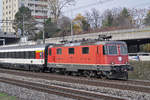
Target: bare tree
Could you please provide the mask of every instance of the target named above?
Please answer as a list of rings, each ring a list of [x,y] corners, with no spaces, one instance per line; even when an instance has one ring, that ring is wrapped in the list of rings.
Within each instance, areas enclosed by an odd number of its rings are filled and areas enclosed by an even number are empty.
[[[86,20],[91,26],[92,20],[92,16],[90,12],[86,12],[85,15]]]
[[[58,25],[61,30],[61,36],[69,35],[71,30],[70,28],[71,26],[71,22],[70,24],[71,20],[71,19],[65,16],[64,16],[60,18],[59,17],[58,24]]]
[[[135,27],[143,27],[144,22],[144,18],[145,18],[148,11],[148,9],[143,8],[145,9],[138,9],[132,8],[134,9],[129,9],[130,14],[133,16],[135,25],[137,26]]]
[[[103,17],[100,16],[100,12],[94,8],[93,7],[91,15],[93,20],[93,27],[95,28],[99,28],[101,25],[101,18]]]
[[[76,0],[48,0],[49,9],[51,13],[51,14],[54,18],[54,21],[57,23],[59,17],[60,17],[62,9],[65,7],[66,7],[76,2],[74,1]]]

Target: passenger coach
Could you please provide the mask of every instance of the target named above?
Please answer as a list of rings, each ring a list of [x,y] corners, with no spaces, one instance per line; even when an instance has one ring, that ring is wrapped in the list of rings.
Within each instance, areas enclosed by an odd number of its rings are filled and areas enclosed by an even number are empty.
[[[12,68],[31,70],[35,70],[37,71],[44,70],[46,67],[45,56],[48,56],[46,55],[45,54],[47,49],[45,48],[48,46],[44,45],[24,45],[22,46],[8,46],[0,47],[0,63],[3,67]]]

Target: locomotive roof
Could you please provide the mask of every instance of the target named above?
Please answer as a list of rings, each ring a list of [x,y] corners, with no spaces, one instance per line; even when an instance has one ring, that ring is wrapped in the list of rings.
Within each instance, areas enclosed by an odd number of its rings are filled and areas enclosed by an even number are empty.
[[[51,47],[66,47],[79,46],[92,45],[98,45],[103,44],[101,45],[110,44],[124,44],[125,46],[126,43],[122,41],[98,41],[96,42],[79,42],[73,43],[59,44],[49,46]]]
[[[15,46],[9,45],[11,46],[7,45],[9,46],[0,46],[0,50],[7,50],[16,49],[14,50],[23,49],[31,49],[32,47],[32,49],[36,48],[34,49],[39,48],[43,49],[47,47],[47,46],[52,47],[67,47],[78,46],[93,45],[98,45],[103,44],[101,45],[110,44],[127,44],[125,42],[121,41],[102,41],[92,42],[88,41],[90,42],[77,42],[73,43],[59,44],[43,44],[29,45],[21,45]]]

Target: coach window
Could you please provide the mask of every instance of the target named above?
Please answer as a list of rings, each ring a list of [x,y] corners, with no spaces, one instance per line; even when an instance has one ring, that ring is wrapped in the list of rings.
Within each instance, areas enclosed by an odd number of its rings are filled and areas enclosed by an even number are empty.
[[[62,54],[62,50],[63,49],[59,48],[57,50],[57,55],[61,55]]]
[[[10,52],[7,53],[7,58],[10,58]]]
[[[27,51],[25,51],[25,59],[28,59],[29,57],[29,52]]]
[[[67,53],[71,54],[74,54],[74,48],[69,48],[69,52]]]
[[[30,51],[28,51],[28,59],[31,59],[32,57],[32,52]]]
[[[16,58],[19,58],[20,56],[20,52],[16,52]]]
[[[2,56],[2,52],[0,52],[0,58],[4,58]]]
[[[16,52],[14,52],[14,58],[18,58],[16,56]]]
[[[15,52],[12,52],[11,54],[11,58],[15,58]]]
[[[3,52],[1,52],[0,55],[1,58],[3,58]]]
[[[6,51],[5,54],[4,58],[7,58],[8,53]]]
[[[35,51],[29,51],[29,59],[31,59],[35,58]]]
[[[51,49],[49,49],[49,56],[51,56]]]
[[[32,58],[35,58],[36,56],[36,54],[34,50],[32,53]]]
[[[20,52],[20,58],[24,58],[25,55],[24,52]]]
[[[88,54],[89,52],[89,47],[83,47],[82,50],[82,54]]]

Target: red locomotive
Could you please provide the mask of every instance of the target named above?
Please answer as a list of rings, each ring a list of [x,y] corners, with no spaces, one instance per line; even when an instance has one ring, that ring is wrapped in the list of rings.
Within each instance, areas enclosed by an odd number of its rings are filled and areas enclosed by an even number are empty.
[[[90,76],[106,78],[119,78],[128,79],[128,71],[132,70],[132,66],[131,68],[128,61],[128,57],[127,46],[125,42],[115,41],[93,41],[89,42],[85,41],[86,42],[80,42],[73,43],[57,44],[38,45],[22,46],[13,46],[1,47],[0,50],[0,64],[6,67],[16,68],[21,68],[31,70],[46,71],[55,72],[59,72],[67,74],[79,75]]]
[[[48,46],[48,56],[47,67],[51,70],[49,71],[63,72],[67,73],[70,72],[74,74],[78,74],[80,75],[82,74],[86,76],[98,76],[108,78],[123,78],[127,79],[128,77],[128,72],[126,72],[133,69],[129,66],[128,57],[127,47],[125,43],[124,42],[114,41],[105,41],[103,42],[92,42],[86,43],[88,42],[74,43],[59,45]]]

